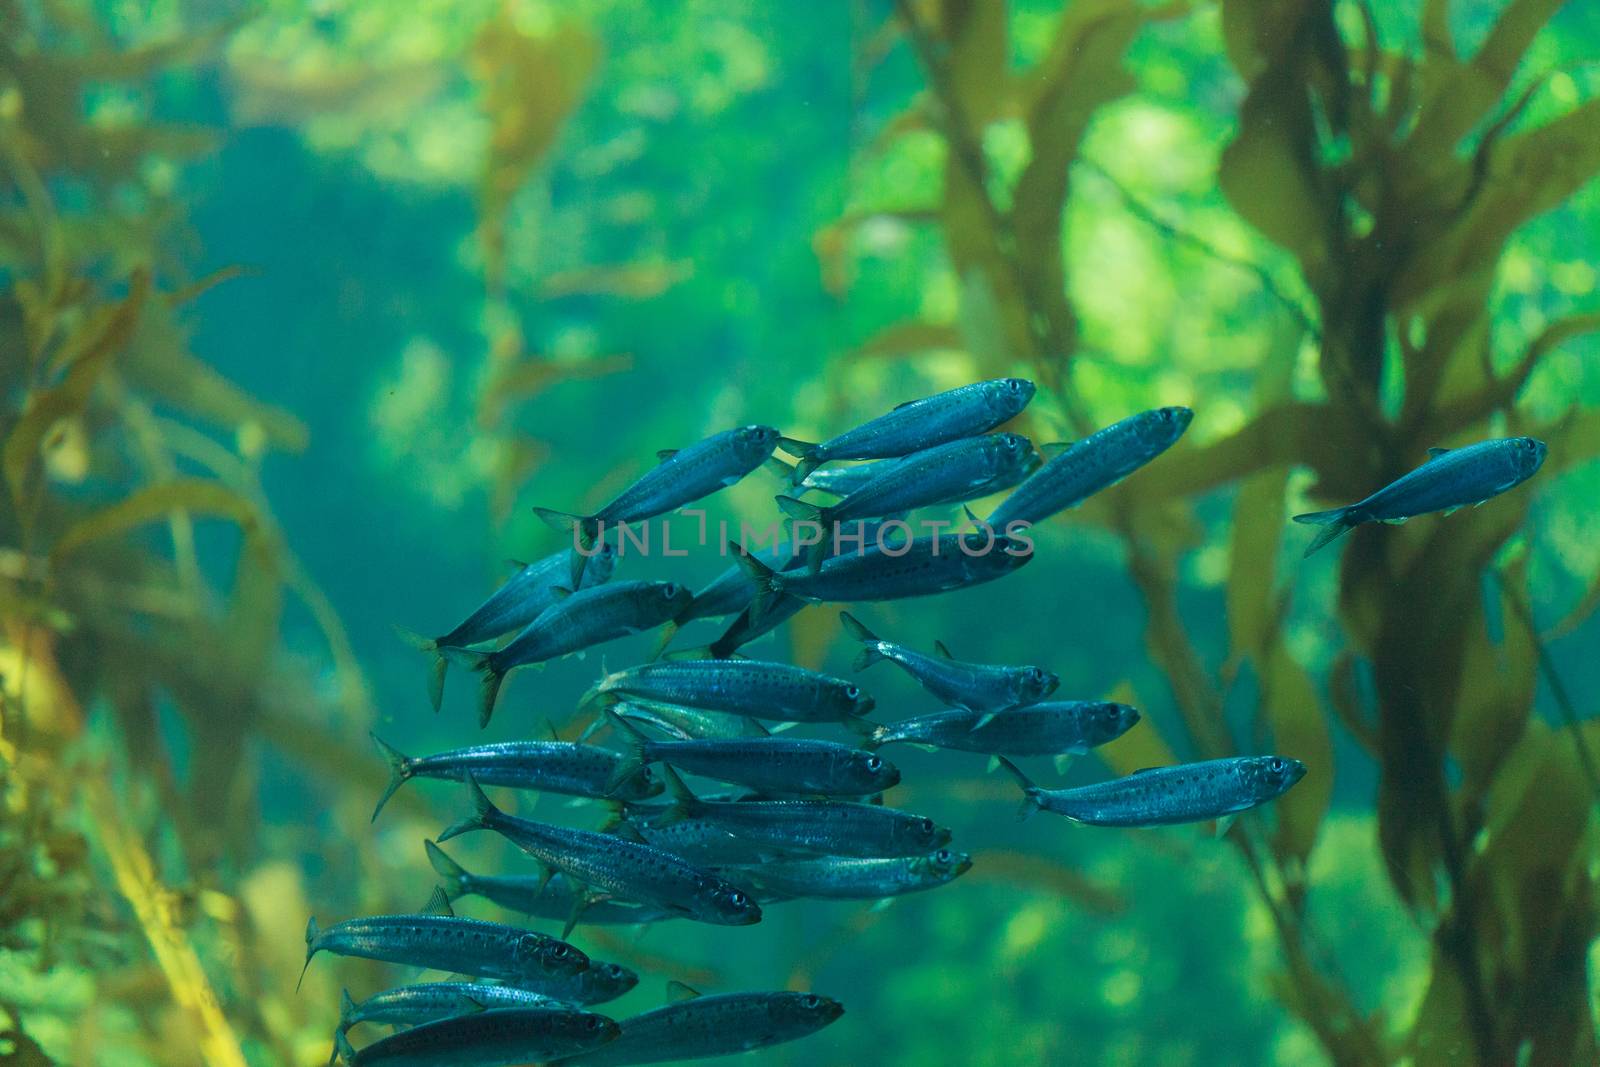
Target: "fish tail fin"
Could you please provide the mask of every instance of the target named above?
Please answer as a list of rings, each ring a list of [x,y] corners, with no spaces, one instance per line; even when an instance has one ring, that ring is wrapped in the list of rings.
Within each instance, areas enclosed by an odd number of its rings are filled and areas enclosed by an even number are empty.
[[[763,464],[766,469],[784,481],[793,485],[797,485],[794,479],[795,465],[786,462],[777,456],[772,454]]]
[[[569,588],[575,590],[581,588],[581,583],[588,557],[594,553],[599,540],[600,526],[599,520],[592,516],[582,516],[536,506],[533,510],[538,518],[553,529],[570,535],[573,540],[573,550],[570,557]]]
[[[658,636],[650,652],[647,662],[655,662],[661,659],[666,653],[672,641],[681,627],[681,623],[676,619],[672,619],[661,625]]]
[[[409,777],[409,759],[401,752],[381,739],[374,731],[370,736],[389,766],[391,775],[384,791],[378,800],[372,814],[371,821],[375,821],[381,811],[392,796],[405,782]]]
[[[780,575],[760,560],[749,554],[742,545],[730,542],[728,549],[732,551],[736,562],[756,584],[757,590],[756,597],[748,610],[751,622],[765,614],[774,600],[783,594],[783,581]]]
[[[791,486],[798,486],[826,459],[820,454],[820,444],[787,437],[780,437],[779,446],[785,451],[797,457],[790,479]]]
[[[357,1007],[347,988],[341,989],[339,1021],[341,1025],[346,1025],[354,1014]]]
[[[787,495],[779,495],[775,499],[781,510],[798,524],[803,523],[814,525],[818,528],[819,536],[817,541],[805,547],[806,568],[811,573],[817,573],[824,559],[829,538],[821,535],[832,528],[828,509]],[[794,543],[801,544],[797,529],[791,533]]]
[[[409,645],[431,656],[428,680],[428,695],[433,710],[438,713],[442,704],[443,690],[448,664],[446,654],[441,650],[437,639],[427,637],[399,626],[394,626],[396,633]]]
[[[444,881],[444,889],[449,897],[454,898],[467,894],[465,882],[469,874],[462,866],[450,857],[432,840],[425,840],[425,849],[431,866]]]
[[[667,792],[671,800],[671,805],[667,811],[656,818],[655,825],[664,826],[689,818],[703,804],[670,765],[662,764],[661,769]]]
[[[999,766],[1005,769],[1023,790],[1024,796],[1018,815],[1019,820],[1026,819],[1039,809],[1038,788],[1014,763],[1001,755],[997,760]]]
[[[320,932],[314,916],[310,916],[308,920],[305,936],[307,950],[304,964],[296,985],[296,992],[298,992],[303,982],[304,976],[312,959],[317,951],[316,941]]]
[[[336,1056],[342,1058],[346,1064],[353,1064],[356,1053],[343,1029],[335,1032],[334,1041]]]
[[[879,637],[847,611],[840,611],[840,619],[848,634],[854,639],[861,642],[863,646],[854,661],[854,669],[859,671],[885,658],[877,646],[880,641]]]
[[[1293,516],[1293,522],[1304,524],[1317,525],[1322,527],[1304,553],[1307,557],[1336,540],[1357,524],[1353,519],[1350,508],[1342,507],[1325,511],[1306,513]]]
[[[474,665],[474,669],[483,675],[480,691],[479,708],[479,724],[481,729],[487,726],[494,712],[500,690],[505,680],[505,672],[495,668],[489,658],[485,657]]]
[[[492,819],[500,815],[499,811],[486,795],[478,784],[474,776],[468,773],[465,780],[468,797],[472,808],[472,813],[462,818],[438,835],[437,842],[442,842],[465,833],[490,827]]]
[[[646,744],[648,739],[637,727],[623,718],[610,708],[606,708],[604,714],[607,721],[620,732],[624,740],[625,751],[620,754],[616,765],[605,787],[606,796],[612,796],[619,792],[625,784],[641,771],[647,764]]]
[[[886,732],[884,727],[859,717],[852,716],[843,720],[843,725],[855,734],[863,745],[868,748],[874,748],[880,743],[878,739],[880,735]]]

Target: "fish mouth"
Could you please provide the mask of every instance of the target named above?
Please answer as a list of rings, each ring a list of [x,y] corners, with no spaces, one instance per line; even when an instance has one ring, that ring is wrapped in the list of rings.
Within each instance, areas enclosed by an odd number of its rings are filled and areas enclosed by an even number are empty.
[[[956,864],[953,871],[952,878],[961,876],[972,868],[973,862],[969,855],[963,853],[961,858]]]

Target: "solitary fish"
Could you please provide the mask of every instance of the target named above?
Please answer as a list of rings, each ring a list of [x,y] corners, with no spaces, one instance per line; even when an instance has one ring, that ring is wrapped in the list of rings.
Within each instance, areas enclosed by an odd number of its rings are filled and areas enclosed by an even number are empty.
[[[1093,701],[1056,701],[1009,709],[987,715],[966,709],[948,709],[873,728],[865,743],[872,747],[904,742],[993,755],[1024,756],[1058,756],[1083,753],[1119,737],[1140,720],[1136,709],[1120,703]]]
[[[808,722],[842,721],[866,715],[874,706],[874,699],[846,680],[786,663],[756,660],[670,660],[639,665],[605,675],[581,700],[580,707],[598,701],[610,702],[623,697],[779,721]]]
[[[615,773],[619,787],[625,787],[633,775],[654,762],[663,762],[689,773],[743,785],[763,792],[844,796],[863,796],[881,792],[899,783],[901,773],[892,765],[872,753],[829,741],[764,737],[749,739],[680,740],[654,741],[625,720],[612,714],[612,721],[630,737],[628,751],[619,762]]]
[[[811,993],[787,992],[736,993],[703,996],[677,982],[669,986],[674,1003],[622,1021],[622,1036],[597,1051],[561,1061],[562,1067],[614,1067],[724,1056],[761,1049],[805,1037],[835,1022],[845,1011],[837,1001]]]
[[[479,896],[509,910],[536,918],[564,923],[578,909],[588,925],[632,925],[676,917],[664,910],[624,901],[597,899],[559,873],[551,877],[519,875],[480,875],[469,872],[430,840],[424,842],[431,867],[442,877],[445,890],[450,897]],[[591,960],[591,966],[573,977],[570,991],[561,998],[581,1003],[598,1003],[623,995],[637,982],[637,975],[621,965]]]
[[[1035,393],[1034,383],[1023,379],[1007,378],[975,383],[904,404],[883,415],[819,444],[783,437],[780,442],[785,451],[798,457],[794,473],[795,482],[802,482],[820,465],[834,459],[874,459],[900,457],[953,440],[981,434],[1013,418],[1025,408]]]
[[[479,654],[473,667],[484,674],[480,711],[480,727],[488,724],[506,674],[514,668],[543,662],[625,636],[654,628],[675,616],[688,602],[690,594],[685,587],[669,582],[620,581],[571,594],[547,610],[503,648],[487,654]]]
[[[661,827],[680,820],[704,820],[704,824],[750,843],[768,846],[774,855],[790,853],[864,857],[913,856],[937,849],[950,842],[950,830],[938,826],[930,819],[881,805],[831,800],[763,800],[734,802],[714,801],[696,797],[669,766],[662,770],[675,804],[650,822],[653,827]]]
[[[603,1016],[574,1009],[536,1007],[532,1008],[503,1008],[434,1021],[394,1034],[355,1050],[342,1030],[335,1037],[336,1050],[350,1067],[503,1067],[567,1057],[592,1050],[617,1039],[622,1031],[616,1022]]]
[[[1456,449],[1430,448],[1428,461],[1357,503],[1338,508],[1293,516],[1294,522],[1323,526],[1305,552],[1306,557],[1333,541],[1353,527],[1370,521],[1397,524],[1419,515],[1442,510],[1447,515],[1464,506],[1481,504],[1529,479],[1540,469],[1548,449],[1544,442],[1528,437],[1488,440]]]
[[[724,431],[679,450],[665,450],[657,454],[662,462],[592,514],[579,516],[543,508],[533,509],[542,520],[559,530],[572,532],[581,551],[575,556],[571,579],[576,583],[586,560],[608,525],[643,521],[674,510],[742,480],[768,458],[779,441],[779,432],[770,426],[752,425]]]
[[[573,550],[565,550],[531,564],[516,564],[520,569],[463,622],[448,633],[429,639],[402,629],[400,634],[418,649],[434,654],[429,683],[430,700],[435,712],[440,709],[449,651],[467,649],[523,628],[559,599],[573,566]],[[606,583],[614,572],[616,550],[606,543],[584,570],[580,587],[587,588]]]
[[[792,518],[811,525],[823,535],[807,552],[807,567],[815,573],[836,537],[832,534],[837,524],[906,512],[920,507],[963,502],[993,493],[998,486],[1012,484],[1038,459],[1031,443],[1020,434],[1002,433],[951,441],[908,456],[837,503],[823,507],[788,496],[776,497],[779,506]]]
[[[510,1007],[531,1008],[561,1007],[562,1002],[547,996],[513,986],[476,982],[448,981],[406,985],[385,990],[358,1003],[351,998],[348,990],[342,991],[338,1029],[342,1033],[362,1023],[410,1026],[445,1018]]]
[[[438,837],[441,842],[462,833],[482,829],[495,830],[538,861],[546,871],[560,871],[570,878],[619,898],[659,908],[672,914],[718,925],[748,925],[760,921],[761,909],[744,891],[670,853],[608,834],[554,826],[509,816],[493,805],[469,775],[467,786],[474,813],[449,828]],[[568,919],[569,928],[581,917],[579,912]]]
[[[1221,819],[1278,798],[1302,778],[1307,768],[1298,760],[1277,756],[1234,757],[1141,770],[1121,778],[1074,788],[1049,790],[1039,788],[1003,756],[999,761],[1024,790],[1023,816],[1041,808],[1089,825],[1143,827]]]
[[[755,620],[786,596],[813,602],[882,601],[937,594],[994,580],[1025,565],[1032,557],[1031,541],[988,531],[983,534],[948,534],[920,537],[893,544],[880,540],[860,552],[848,551],[824,562],[817,572],[775,572],[750,556],[739,553],[736,558],[756,582],[758,594],[750,612]]]
[[[997,530],[1011,532],[1017,523],[1034,524],[1076,504],[1119,481],[1167,450],[1182,436],[1192,420],[1193,412],[1187,407],[1166,407],[1136,414],[1104,428],[1065,448],[1030,476],[990,514],[984,523]]]
[[[313,916],[306,927],[306,968],[319,951],[507,981],[536,990],[549,978],[573,975],[589,967],[589,958],[575,947],[553,937],[504,924],[454,916],[442,889],[436,889],[423,913],[375,916],[347,920],[320,931]]]
[[[756,866],[719,868],[724,877],[776,898],[796,898],[880,900],[942,886],[969,870],[973,863],[967,854],[943,849],[927,855],[895,858],[854,858],[826,857],[813,859],[765,861]]]
[[[616,791],[609,787],[617,778],[618,755],[594,746],[562,741],[520,741],[481,745],[420,757],[408,757],[375,735],[371,736],[391,768],[391,777],[373,812],[374,821],[391,796],[408,780],[418,777],[462,781],[469,772],[483,784],[593,798],[619,794],[634,801],[661,793],[662,785],[647,771],[617,783]]]
[[[854,666],[859,670],[886,659],[899,665],[933,696],[955,707],[985,713],[1036,703],[1053,693],[1059,684],[1058,676],[1037,666],[1010,667],[969,663],[954,659],[942,643],[936,643],[937,656],[929,656],[880,638],[846,611],[839,615],[849,634],[863,644]]]

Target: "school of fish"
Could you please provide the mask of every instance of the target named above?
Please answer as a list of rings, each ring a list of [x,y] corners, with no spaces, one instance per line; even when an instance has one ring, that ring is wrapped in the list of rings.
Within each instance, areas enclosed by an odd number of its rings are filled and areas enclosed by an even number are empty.
[[[939,643],[927,652],[880,637],[850,611],[840,613],[860,670],[886,660],[910,675],[940,708],[894,722],[874,722],[875,700],[854,682],[790,664],[732,656],[811,603],[863,603],[927,596],[1004,578],[1034,557],[1028,528],[1119,482],[1175,445],[1192,421],[1190,409],[1170,406],[1135,414],[1070,445],[1036,448],[1021,434],[995,431],[1028,407],[1034,383],[1006,377],[918,399],[818,444],[759,425],[728,430],[659,457],[661,463],[590,515],[537,509],[574,543],[535,563],[524,565],[459,625],[433,639],[402,633],[432,657],[427,696],[438,710],[447,662],[461,663],[481,675],[480,725],[487,723],[510,672],[658,628],[657,659],[608,672],[574,703],[590,724],[580,741],[527,739],[410,757],[373,735],[392,776],[372,817],[411,779],[449,781],[462,797],[462,817],[423,845],[440,884],[420,912],[356,918],[306,930],[306,967],[323,951],[455,976],[378,991],[359,1002],[344,993],[333,1053],[350,1065],[494,1067],[515,1064],[628,1065],[731,1055],[803,1038],[838,1020],[844,1006],[818,993],[771,990],[702,994],[671,982],[667,1005],[619,1020],[593,1010],[632,990],[640,976],[619,964],[594,959],[568,941],[577,927],[685,920],[734,927],[761,922],[765,908],[800,899],[886,900],[950,883],[973,865],[935,821],[884,802],[902,774],[879,750],[896,742],[985,755],[1018,783],[1023,816],[1042,809],[1086,825],[1144,827],[1226,820],[1280,797],[1312,769],[1287,754],[1248,754],[1151,769],[1062,790],[1040,787],[1012,760],[1084,754],[1137,726],[1140,712],[1116,701],[1058,696],[1064,680],[1043,665],[961,662]],[[615,528],[679,510],[766,467],[789,483],[774,501],[795,523],[790,541],[754,552],[735,545],[735,564],[698,594],[672,582],[611,579],[618,555],[606,538]],[[1544,461],[1545,444],[1526,437],[1434,449],[1424,464],[1354,504],[1293,517],[1321,528],[1307,555],[1354,527],[1481,504],[1529,479]],[[570,828],[509,815],[484,789],[566,794],[605,813],[596,829]],[[470,873],[439,845],[477,830],[502,835],[529,857],[517,873]],[[948,508],[1011,490],[975,528],[915,538],[900,519],[916,509]],[[562,927],[559,935],[454,914],[452,902],[471,897]],[[733,620],[710,646],[661,656],[681,625],[719,617]],[[793,723],[842,727],[844,741],[775,736]],[[356,1048],[348,1032],[374,1022],[397,1028]],[[683,775],[722,783],[721,793],[691,789]],[[801,500],[808,491],[835,496],[830,506]],[[612,748],[589,741],[605,730]]]

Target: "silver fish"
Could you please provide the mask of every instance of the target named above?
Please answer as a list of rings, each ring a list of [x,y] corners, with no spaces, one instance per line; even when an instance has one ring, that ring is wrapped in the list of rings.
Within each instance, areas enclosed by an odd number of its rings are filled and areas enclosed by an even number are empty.
[[[843,796],[862,796],[881,792],[899,783],[900,771],[877,755],[830,741],[785,738],[652,740],[626,721],[612,714],[612,720],[630,739],[627,752],[619,762],[614,777],[619,786],[624,788],[633,776],[653,762],[668,763],[682,771],[767,792]]]
[[[867,714],[874,706],[873,698],[849,681],[786,663],[756,660],[673,660],[644,664],[607,674],[582,699],[580,706],[622,697],[781,721],[806,722],[842,721]]]
[[[608,1067],[707,1058],[757,1050],[808,1036],[836,1021],[845,1011],[837,1001],[811,993],[787,992],[736,993],[701,996],[684,986],[673,982],[674,1003],[622,1021],[622,1036],[600,1050],[561,1061],[562,1067]]]
[[[420,757],[408,757],[373,733],[372,738],[391,768],[391,777],[374,810],[374,821],[391,796],[407,781],[417,776],[461,782],[469,771],[483,784],[593,798],[618,794],[608,785],[617,778],[617,754],[597,747],[564,741],[518,741],[473,746]],[[647,773],[617,783],[624,799],[636,800],[659,794],[663,785]]]
[[[454,916],[441,888],[437,890],[424,911],[416,914],[371,916],[343,921],[321,931],[313,916],[308,922],[305,937],[307,949],[305,967],[320,951],[507,981],[535,989],[544,979],[575,974],[589,967],[589,958],[575,947],[553,937],[504,924]]]
[[[1025,408],[1035,393],[1034,383],[1023,379],[1007,378],[976,383],[903,404],[885,414],[819,444],[785,437],[780,440],[781,448],[798,458],[793,476],[800,483],[822,464],[834,459],[872,459],[901,457],[945,442],[981,434],[1013,418]]]
[[[620,581],[572,594],[547,610],[502,649],[475,657],[474,669],[483,673],[479,726],[488,724],[506,674],[517,667],[544,662],[660,625],[675,616],[689,601],[690,593],[685,587],[669,582]]]
[[[792,495],[799,497],[812,490],[825,492],[838,497],[848,496],[882,474],[899,462],[899,458],[884,459],[845,467],[819,468],[797,481],[795,477],[795,466],[773,456],[765,465],[790,485]]]
[[[752,608],[752,619],[757,619],[786,596],[813,602],[883,601],[936,594],[995,580],[1025,565],[1032,557],[1032,543],[1024,537],[1012,537],[989,530],[974,534],[948,534],[920,537],[896,544],[874,543],[861,552],[842,553],[824,562],[818,571],[775,572],[748,555],[738,554],[737,559],[751,575],[759,590]]]
[[[564,922],[580,909],[587,925],[628,925],[653,922],[676,917],[665,910],[623,901],[597,899],[559,873],[549,878],[521,875],[480,875],[469,872],[431,841],[424,841],[430,864],[441,877],[449,897],[479,896],[509,910],[535,918]],[[591,960],[591,967],[575,976],[569,999],[583,1003],[598,1003],[624,994],[637,982],[637,975],[623,966]]]
[[[520,569],[464,621],[448,633],[430,639],[401,629],[401,636],[418,649],[433,654],[429,683],[429,697],[435,712],[440,709],[448,660],[447,651],[470,648],[523,628],[560,599],[559,589],[566,585],[573,566],[573,550],[565,550],[531,564],[515,563]],[[579,588],[588,588],[606,583],[614,571],[617,550],[605,543],[584,570]]]
[[[607,1017],[574,1009],[540,1007],[532,1008],[503,1008],[434,1021],[394,1034],[356,1050],[342,1031],[335,1035],[336,1049],[350,1067],[507,1067],[571,1056],[598,1048],[620,1037],[620,1025]]]
[[[1456,449],[1430,448],[1427,462],[1357,503],[1334,509],[1295,515],[1294,522],[1323,526],[1306,551],[1306,557],[1330,543],[1355,526],[1367,522],[1402,523],[1412,517],[1440,510],[1447,515],[1463,506],[1480,504],[1526,481],[1540,469],[1547,453],[1546,443],[1529,437],[1487,440]]]
[[[970,855],[943,849],[927,855],[892,858],[852,858],[830,857],[794,860],[768,860],[754,866],[718,868],[720,874],[775,899],[809,898],[826,899],[880,900],[945,885],[972,867]]]
[[[1134,708],[1120,703],[1096,701],[1056,701],[1003,710],[988,716],[968,709],[948,709],[872,728],[865,742],[871,747],[907,742],[992,755],[1025,756],[1057,756],[1082,753],[1119,737],[1139,721],[1139,714]]]
[[[1234,757],[1141,770],[1121,778],[1074,788],[1049,790],[1039,788],[1003,756],[999,761],[1024,790],[1023,816],[1042,808],[1081,823],[1108,826],[1155,826],[1220,819],[1258,806],[1282,795],[1306,774],[1306,766],[1298,760],[1277,756]]]
[[[669,853],[608,834],[554,826],[509,816],[493,805],[469,775],[467,786],[474,813],[449,828],[438,837],[441,842],[464,832],[489,828],[507,838],[551,871],[559,870],[570,878],[622,899],[660,908],[675,915],[718,925],[748,925],[760,921],[761,909],[743,891]],[[569,921],[569,926],[578,920],[576,913]]]
[[[941,643],[936,643],[937,656],[929,656],[880,638],[846,611],[839,616],[850,635],[863,644],[854,666],[859,670],[886,659],[899,665],[933,696],[953,706],[979,712],[992,712],[1039,702],[1054,692],[1059,684],[1058,676],[1037,666],[1014,667],[969,663],[954,659]]]
[[[732,802],[713,801],[695,796],[669,766],[662,770],[675,804],[649,823],[656,829],[680,820],[704,820],[705,824],[752,844],[768,846],[774,854],[811,854],[864,857],[889,857],[925,854],[950,842],[950,831],[927,818],[877,804],[830,800],[763,800]]]
[[[1104,428],[1065,448],[1031,475],[989,515],[984,524],[1001,531],[1012,532],[1018,524],[1035,524],[1118,482],[1165,451],[1179,439],[1192,421],[1193,412],[1187,407],[1166,407],[1136,414]]]
[[[641,521],[673,511],[741,480],[768,459],[779,440],[779,432],[770,426],[750,425],[718,433],[680,450],[665,450],[657,454],[662,462],[592,514],[581,516],[535,507],[536,515],[554,528],[572,533],[580,551],[571,577],[576,581],[584,564],[584,557],[594,549],[608,525]]]
[[[955,440],[908,456],[837,503],[822,507],[786,495],[775,498],[783,511],[798,522],[807,523],[823,535],[807,551],[807,567],[814,572],[819,567],[829,547],[838,539],[831,532],[841,523],[902,513],[921,507],[965,502],[994,492],[998,486],[1013,484],[1038,460],[1032,445],[1025,437],[1010,432]]]
[[[550,997],[512,986],[478,982],[448,981],[407,985],[388,989],[357,1003],[345,989],[341,994],[339,1031],[344,1032],[364,1022],[400,1026],[411,1026],[440,1019],[506,1007],[558,1007],[563,1003]]]

